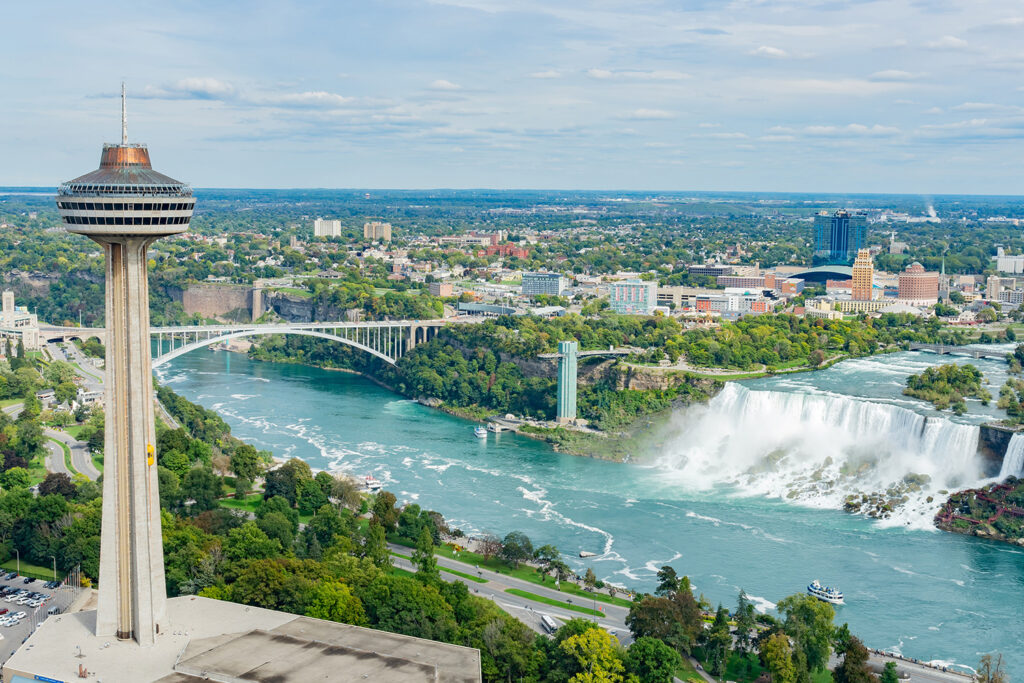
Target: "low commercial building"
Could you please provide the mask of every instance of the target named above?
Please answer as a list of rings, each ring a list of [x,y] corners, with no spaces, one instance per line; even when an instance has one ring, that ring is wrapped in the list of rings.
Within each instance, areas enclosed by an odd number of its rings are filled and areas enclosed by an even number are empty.
[[[808,303],[804,311],[804,316],[808,318],[813,318],[831,320],[841,320],[843,317],[843,312],[835,309],[833,303],[825,300],[816,301]]]
[[[657,304],[657,281],[628,280],[623,282],[614,282],[609,285],[609,306],[614,313],[640,315],[652,315]]]
[[[111,683],[200,683],[204,681],[272,681],[279,683],[337,680],[365,680],[383,683],[475,683],[482,680],[480,656],[476,649],[196,596],[182,596],[167,601],[168,622],[173,626],[157,635],[153,646],[141,647],[133,641],[94,635],[95,611],[74,612],[45,619],[25,644],[3,665],[3,680],[12,683],[60,682],[81,679]]]
[[[454,289],[452,283],[444,282],[433,282],[428,284],[428,291],[432,296],[441,297],[452,297]]]
[[[717,278],[721,276],[733,274],[733,267],[728,265],[714,264],[695,264],[687,267],[687,271],[689,275],[695,275],[708,276]]]
[[[19,339],[27,350],[38,350],[40,346],[38,320],[36,315],[28,312],[28,308],[16,306],[14,292],[6,289],[2,294],[2,308],[0,308],[0,339],[7,339],[16,344]]]

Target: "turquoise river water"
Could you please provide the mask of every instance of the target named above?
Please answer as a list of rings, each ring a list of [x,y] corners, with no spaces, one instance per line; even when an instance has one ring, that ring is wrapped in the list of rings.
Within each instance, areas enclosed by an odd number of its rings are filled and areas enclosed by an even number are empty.
[[[681,411],[657,437],[657,449],[639,464],[624,465],[555,453],[543,443],[508,433],[476,439],[472,424],[399,397],[358,376],[295,365],[255,362],[237,353],[199,351],[180,357],[157,371],[162,381],[187,398],[221,412],[237,436],[283,457],[300,457],[316,468],[378,477],[399,499],[437,510],[466,533],[524,531],[537,543],[554,543],[579,572],[591,566],[599,578],[639,589],[653,589],[656,569],[667,563],[691,577],[697,591],[732,608],[741,586],[763,610],[816,579],[844,590],[847,599],[836,615],[868,644],[925,660],[974,665],[982,652],[1001,651],[1014,678],[1024,676],[1024,549],[932,530],[929,523],[936,507],[926,496],[980,481],[976,425],[996,411],[972,401],[970,415],[953,423],[900,394],[906,376],[938,361],[936,357],[912,352],[846,362],[824,371],[731,384],[708,405]],[[890,519],[879,521],[841,511],[847,494],[883,490],[910,474],[923,484]],[[997,392],[1006,375],[1002,361],[977,361]],[[599,554],[584,561],[576,556],[581,549]]]

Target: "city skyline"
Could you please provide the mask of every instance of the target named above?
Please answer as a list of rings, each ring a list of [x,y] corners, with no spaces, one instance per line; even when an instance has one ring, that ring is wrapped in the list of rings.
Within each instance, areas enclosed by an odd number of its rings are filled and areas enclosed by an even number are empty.
[[[0,176],[0,185],[49,185],[89,151],[82,141],[117,140],[118,77],[127,79],[134,136],[160,148],[162,162],[197,187],[530,188],[1019,194],[1014,166],[1024,132],[1019,45],[1024,15],[1012,1],[962,8],[951,2],[783,2],[689,3],[680,10],[667,3],[509,4],[491,0],[439,0],[336,7],[329,4],[256,4],[245,15],[222,3],[138,9],[123,3],[90,8],[88,16],[71,4],[56,12],[22,4],[11,8],[10,51],[19,55],[19,73],[8,76],[8,104],[0,118],[11,134],[3,151],[24,162]],[[59,66],[72,62],[86,67],[72,71]]]

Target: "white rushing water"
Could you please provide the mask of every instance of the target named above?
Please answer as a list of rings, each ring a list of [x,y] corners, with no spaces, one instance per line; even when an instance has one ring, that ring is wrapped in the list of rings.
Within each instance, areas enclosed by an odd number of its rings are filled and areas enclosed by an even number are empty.
[[[1002,480],[1010,476],[1019,477],[1024,477],[1024,433],[1015,433],[1011,438],[1004,456],[1000,473],[997,479]]]
[[[719,485],[733,485],[743,494],[783,498],[814,507],[842,508],[847,496],[900,490],[894,497],[901,502],[881,524],[932,528],[932,518],[943,496],[938,492],[972,486],[982,481],[982,463],[977,454],[979,427],[926,416],[894,405],[830,395],[752,390],[731,382],[704,408],[697,408],[677,418],[658,464],[683,486],[706,490]],[[1014,437],[1020,454],[1014,457],[1024,457],[1024,441]]]

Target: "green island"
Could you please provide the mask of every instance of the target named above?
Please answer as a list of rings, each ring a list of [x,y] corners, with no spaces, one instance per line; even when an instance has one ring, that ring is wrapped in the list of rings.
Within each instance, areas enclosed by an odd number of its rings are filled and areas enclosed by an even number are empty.
[[[936,526],[943,530],[1011,543],[1024,547],[1024,480],[1009,476],[1004,482],[990,484],[982,488],[959,491],[952,494],[935,517]]]
[[[906,395],[930,402],[938,410],[949,409],[959,415],[965,413],[967,409],[965,397],[976,397],[986,406],[991,399],[991,395],[983,386],[984,376],[974,365],[945,364],[940,366],[930,367],[921,373],[912,375],[907,378],[907,388],[902,392]]]

